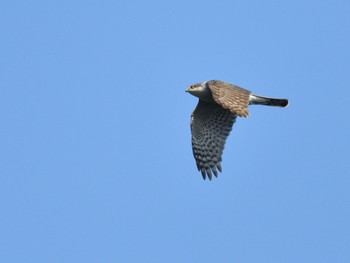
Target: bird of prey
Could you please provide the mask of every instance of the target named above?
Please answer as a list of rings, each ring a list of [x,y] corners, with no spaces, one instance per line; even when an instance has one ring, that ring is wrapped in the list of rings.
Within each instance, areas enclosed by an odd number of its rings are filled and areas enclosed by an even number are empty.
[[[221,164],[222,160],[222,156],[226,140],[236,120],[237,116],[242,117],[249,117],[248,105],[260,105],[288,107],[288,99],[281,99],[264,97],[253,94],[249,91],[235,85],[225,82],[217,80],[209,80],[211,81],[197,83],[188,87],[185,91],[199,98],[199,101],[191,116],[192,149],[194,157],[196,161],[197,167],[205,180],[207,175],[211,181],[213,173],[217,178],[218,170],[222,172]]]

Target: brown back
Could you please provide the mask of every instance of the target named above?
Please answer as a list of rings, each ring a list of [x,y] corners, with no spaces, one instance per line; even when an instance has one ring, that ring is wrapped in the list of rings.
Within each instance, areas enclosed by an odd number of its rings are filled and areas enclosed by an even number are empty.
[[[249,97],[251,93],[250,91],[244,89],[232,84],[225,82],[216,80],[212,80],[207,82],[208,86],[212,93],[214,101],[234,114],[236,114],[241,117],[248,117],[249,115],[248,109],[249,101]]]

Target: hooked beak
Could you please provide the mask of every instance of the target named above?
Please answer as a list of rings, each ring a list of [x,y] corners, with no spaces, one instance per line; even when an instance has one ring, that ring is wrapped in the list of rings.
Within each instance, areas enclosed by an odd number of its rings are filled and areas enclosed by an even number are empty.
[[[188,87],[185,91],[185,92],[189,92],[189,88]]]

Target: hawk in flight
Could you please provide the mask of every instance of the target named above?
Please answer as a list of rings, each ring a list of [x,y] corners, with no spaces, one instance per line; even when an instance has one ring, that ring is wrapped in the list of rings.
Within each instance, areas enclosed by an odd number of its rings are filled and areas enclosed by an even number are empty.
[[[199,101],[191,116],[192,150],[198,169],[205,180],[207,175],[211,181],[213,173],[217,178],[218,170],[222,172],[221,164],[223,152],[226,140],[236,120],[237,116],[242,117],[249,117],[248,105],[260,105],[288,107],[288,99],[281,99],[264,97],[253,94],[249,91],[229,83],[217,80],[212,80],[205,82],[197,83],[188,87],[185,91],[199,98]]]

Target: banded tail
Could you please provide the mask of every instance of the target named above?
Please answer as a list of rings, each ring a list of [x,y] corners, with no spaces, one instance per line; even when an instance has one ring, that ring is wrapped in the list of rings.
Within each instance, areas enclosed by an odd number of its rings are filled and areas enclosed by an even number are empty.
[[[263,105],[270,106],[287,107],[288,105],[288,99],[271,98],[250,94],[249,100],[249,104],[252,105]]]

